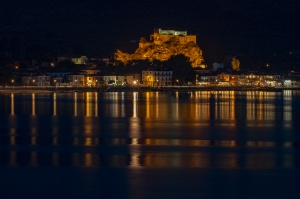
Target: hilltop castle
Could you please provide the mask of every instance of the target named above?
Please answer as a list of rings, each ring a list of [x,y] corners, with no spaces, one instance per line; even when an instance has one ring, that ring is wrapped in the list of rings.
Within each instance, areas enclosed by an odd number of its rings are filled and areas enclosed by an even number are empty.
[[[126,64],[127,62],[132,60],[147,59],[151,61],[155,59],[157,60],[164,61],[168,60],[172,55],[182,54],[189,58],[190,62],[193,67],[200,67],[205,68],[204,61],[202,54],[202,50],[197,46],[196,41],[196,35],[188,35],[186,31],[166,30],[160,29],[156,29],[154,33],[150,35],[150,41],[143,37],[140,40],[139,44],[139,48],[132,54],[125,53],[119,50],[115,54],[115,59],[123,62]]]
[[[150,34],[150,41],[152,41],[157,45],[161,45],[164,43],[173,39],[178,40],[179,43],[183,45],[185,45],[189,43],[189,42],[193,42],[196,43],[196,35],[189,35],[188,36],[187,31],[166,30],[159,29],[155,31],[154,32],[151,36]]]

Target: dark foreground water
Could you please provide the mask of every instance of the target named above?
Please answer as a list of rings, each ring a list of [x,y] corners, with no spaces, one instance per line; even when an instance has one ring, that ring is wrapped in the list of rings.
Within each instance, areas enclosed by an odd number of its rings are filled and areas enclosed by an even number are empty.
[[[142,198],[286,198],[297,198],[300,192],[300,91],[266,92],[253,91],[249,92],[235,92],[231,91],[213,92],[202,91],[186,93],[165,93],[155,92],[133,93],[100,93],[90,92],[86,93],[0,94],[0,199],[14,198]]]

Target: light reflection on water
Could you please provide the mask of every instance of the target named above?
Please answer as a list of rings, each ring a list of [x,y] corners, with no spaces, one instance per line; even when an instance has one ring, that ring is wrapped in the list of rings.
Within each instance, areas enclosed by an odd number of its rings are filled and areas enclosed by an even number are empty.
[[[62,166],[85,167],[97,167],[101,166],[106,167],[121,167],[144,168],[170,168],[174,167],[195,168],[206,168],[245,169],[260,169],[283,168],[293,168],[296,161],[293,156],[287,153],[277,155],[272,152],[255,151],[244,154],[240,154],[234,151],[229,150],[212,152],[205,150],[201,151],[183,152],[162,152],[156,153],[152,152],[142,153],[141,154],[137,153],[133,150],[130,155],[112,154],[100,154],[87,152],[87,153],[80,152],[80,153],[65,154],[60,152],[53,152],[49,153],[32,151],[30,152],[23,152],[13,151],[6,153],[1,152],[1,166],[30,166],[34,167],[39,166],[49,166],[58,167]]]
[[[34,167],[41,166],[49,166],[58,167],[66,165],[76,167],[98,167],[102,166],[113,167],[148,168],[174,167],[215,168],[235,169],[242,168],[254,169],[261,168],[291,168],[300,166],[297,157],[299,147],[297,130],[300,108],[296,102],[300,96],[298,91],[269,92],[251,91],[244,92],[224,91],[208,92],[207,91],[183,93],[178,92],[172,93],[149,92],[141,93],[136,92],[130,93],[116,92],[100,93],[94,92],[78,93],[18,94],[0,95],[1,104],[0,111],[1,122],[0,143],[0,165],[13,166],[25,165]]]

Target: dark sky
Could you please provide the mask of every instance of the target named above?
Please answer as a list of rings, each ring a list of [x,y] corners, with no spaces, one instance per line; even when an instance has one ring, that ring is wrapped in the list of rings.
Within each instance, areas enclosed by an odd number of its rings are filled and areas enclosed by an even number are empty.
[[[197,42],[204,54],[204,58],[213,61],[226,54],[245,54],[258,57],[276,53],[286,53],[292,51],[299,51],[300,41],[300,4],[298,0],[287,0],[283,1],[275,0],[193,0],[178,1],[136,0],[113,1],[87,0],[11,0],[0,3],[0,38],[17,36],[23,40],[27,46],[34,44],[42,44],[59,50],[72,49],[85,52],[90,55],[97,54],[105,56],[113,53],[116,49],[127,50],[138,47],[136,42],[143,36],[148,38],[155,28],[169,28],[188,31],[188,33],[197,35]]]

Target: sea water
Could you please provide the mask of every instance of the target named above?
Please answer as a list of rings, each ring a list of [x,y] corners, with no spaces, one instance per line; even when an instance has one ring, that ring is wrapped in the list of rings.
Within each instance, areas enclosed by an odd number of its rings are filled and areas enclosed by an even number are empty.
[[[298,195],[299,180],[300,152],[299,148],[300,140],[300,91],[287,90],[280,92],[245,91],[215,91],[179,92],[166,93],[162,92],[122,92],[18,93],[0,94],[0,198],[151,198],[294,198]]]

